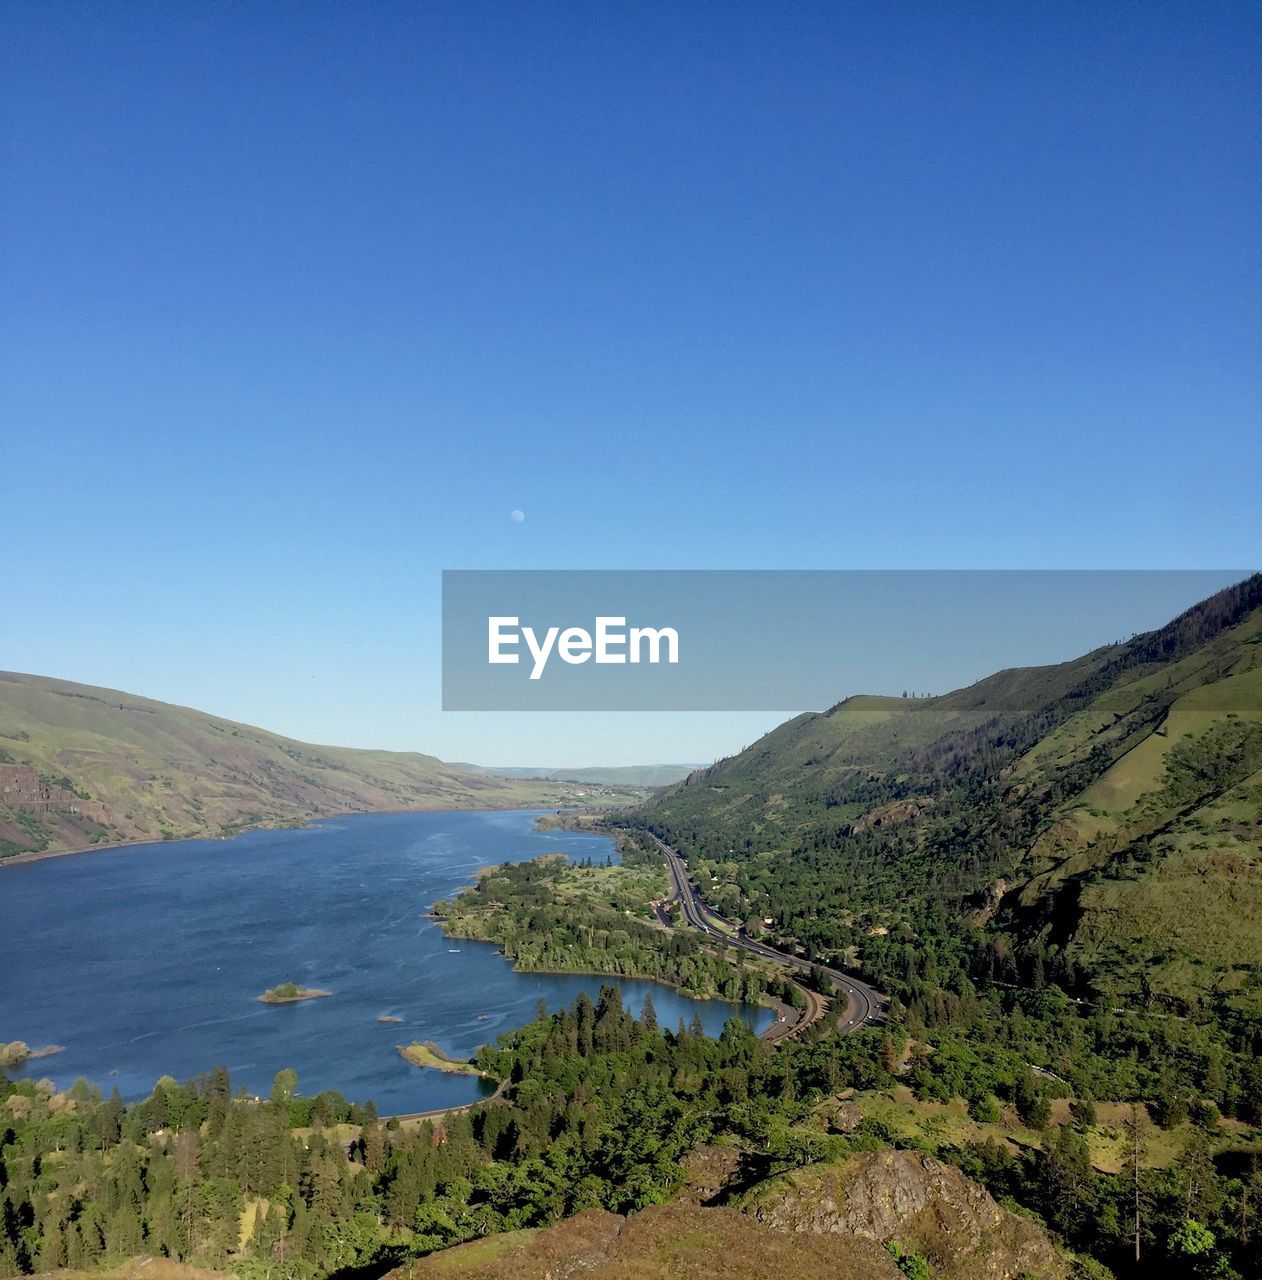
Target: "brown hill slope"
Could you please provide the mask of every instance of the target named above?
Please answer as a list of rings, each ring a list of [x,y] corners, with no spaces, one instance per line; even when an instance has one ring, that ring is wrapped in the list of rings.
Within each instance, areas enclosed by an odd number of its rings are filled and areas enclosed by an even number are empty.
[[[428,755],[316,746],[197,711],[117,691],[32,675],[0,673],[0,858],[28,851],[65,850],[112,842],[228,835],[254,824],[283,825],[340,812],[551,804],[566,795],[565,786],[466,772]]]
[[[823,1236],[804,1239],[769,1229],[734,1210],[690,1208],[673,1205],[649,1207],[626,1218],[601,1210],[588,1210],[548,1229],[499,1234],[434,1255],[391,1274],[388,1280],[424,1280],[439,1276],[460,1280],[621,1280],[900,1280],[902,1274],[890,1255],[871,1242]]]

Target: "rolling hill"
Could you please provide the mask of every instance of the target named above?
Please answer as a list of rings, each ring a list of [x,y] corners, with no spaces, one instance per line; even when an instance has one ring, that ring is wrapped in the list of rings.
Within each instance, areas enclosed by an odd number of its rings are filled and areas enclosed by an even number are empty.
[[[0,673],[0,858],[30,852],[70,850],[117,842],[230,835],[248,826],[292,824],[339,812],[545,805],[592,796],[575,797],[574,787],[470,772],[423,754],[315,746],[198,711],[129,694],[40,676]]]
[[[1184,1009],[1209,1000],[1222,1010],[1262,1015],[1262,575],[1256,575],[1188,610],[1165,627],[1054,666],[1004,671],[946,696],[924,699],[861,697],[788,721],[740,754],[696,773],[650,800],[634,818],[684,850],[701,875],[714,876],[710,895],[733,914],[771,917],[780,933],[814,950],[860,963],[891,933],[956,923],[956,934],[989,939],[1083,993]]]

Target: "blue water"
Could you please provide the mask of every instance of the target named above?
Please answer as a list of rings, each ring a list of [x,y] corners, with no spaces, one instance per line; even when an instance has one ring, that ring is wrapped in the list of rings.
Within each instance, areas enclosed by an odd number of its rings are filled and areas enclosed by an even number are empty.
[[[146,1096],[161,1074],[184,1079],[217,1065],[229,1066],[235,1085],[266,1094],[276,1071],[289,1065],[299,1073],[299,1091],[309,1095],[332,1087],[355,1101],[373,1100],[384,1115],[473,1101],[485,1087],[477,1080],[413,1067],[397,1056],[394,1045],[430,1039],[457,1058],[534,1017],[540,999],[555,1010],[584,990],[595,997],[600,977],[516,974],[491,945],[450,940],[421,913],[471,880],[484,865],[556,851],[601,862],[614,851],[610,839],[585,833],[535,830],[531,811],[354,815],[295,830],[250,832],[233,840],[168,842],[0,868],[0,1039],[66,1046],[64,1053],[29,1063],[26,1073],[66,1087],[82,1076],[131,1099]],[[655,983],[623,982],[627,1004],[637,1012],[650,988],[663,1026],[697,1014],[715,1035],[735,1011],[760,1030],[772,1017],[765,1009],[691,1000]],[[331,998],[267,1007],[256,1000],[266,988],[287,980],[333,992]],[[402,1018],[398,1025],[377,1022],[384,1013]]]

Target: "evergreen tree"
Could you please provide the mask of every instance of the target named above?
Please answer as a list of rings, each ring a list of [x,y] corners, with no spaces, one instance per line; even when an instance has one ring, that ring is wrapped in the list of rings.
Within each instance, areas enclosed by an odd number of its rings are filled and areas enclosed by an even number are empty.
[[[651,991],[646,993],[641,1014],[640,1020],[645,1030],[656,1032],[658,1027],[655,1008]]]

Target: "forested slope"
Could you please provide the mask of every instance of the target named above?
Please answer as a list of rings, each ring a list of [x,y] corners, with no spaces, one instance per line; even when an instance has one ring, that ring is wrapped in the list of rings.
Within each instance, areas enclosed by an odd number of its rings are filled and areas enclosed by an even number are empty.
[[[971,1115],[988,1115],[994,1077],[1025,1061],[1086,1108],[1092,1099],[1130,1105],[1171,1130],[1192,1115],[1208,1127],[1262,1121],[1262,577],[1255,576],[1187,611],[1165,627],[1055,667],[1000,674],[934,700],[852,699],[821,715],[798,717],[736,756],[659,795],[627,819],[680,847],[706,896],[737,918],[770,917],[772,939],[861,972],[891,997],[891,1024],[908,1032],[914,1050],[904,1071],[918,1108],[965,1098]],[[1045,1110],[1030,1106],[1037,1128],[1048,1123]],[[913,1130],[924,1133],[925,1116],[913,1110]]]
[[[650,800],[635,818],[683,848],[706,877],[715,876],[713,896],[736,913],[772,916],[780,931],[822,951],[861,953],[892,928],[937,914],[1010,940],[1068,975],[1071,984],[1192,999],[1212,991],[1241,1001],[1261,960],[1262,869],[1258,859],[1262,807],[1262,577],[1256,576],[1204,602],[1160,630],[1053,667],[1001,672],[966,689],[933,699],[851,698],[823,714],[799,716],[746,750]]]

